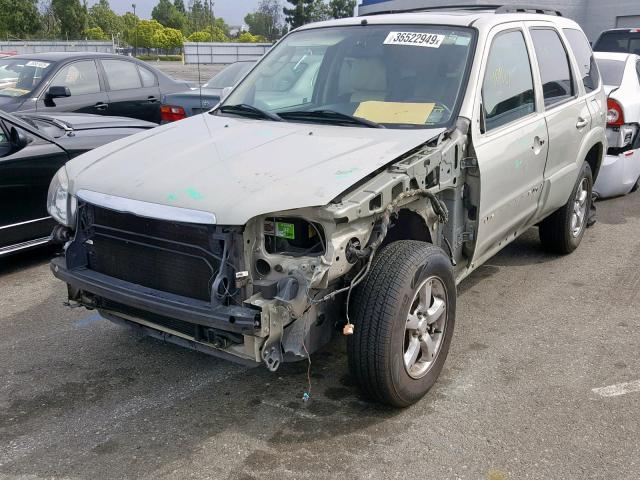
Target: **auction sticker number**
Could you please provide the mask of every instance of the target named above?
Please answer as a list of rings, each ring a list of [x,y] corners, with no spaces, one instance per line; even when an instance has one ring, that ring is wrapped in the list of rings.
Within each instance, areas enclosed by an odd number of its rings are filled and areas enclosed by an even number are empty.
[[[416,46],[432,48],[439,48],[446,35],[429,33],[405,32],[390,32],[386,38],[383,44],[394,45]]]

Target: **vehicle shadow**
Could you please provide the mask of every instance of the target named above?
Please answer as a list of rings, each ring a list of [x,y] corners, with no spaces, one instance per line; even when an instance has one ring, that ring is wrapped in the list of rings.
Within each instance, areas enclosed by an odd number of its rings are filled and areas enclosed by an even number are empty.
[[[60,253],[60,248],[57,246],[45,246],[16,253],[0,259],[0,275],[13,273],[47,263],[53,258]]]

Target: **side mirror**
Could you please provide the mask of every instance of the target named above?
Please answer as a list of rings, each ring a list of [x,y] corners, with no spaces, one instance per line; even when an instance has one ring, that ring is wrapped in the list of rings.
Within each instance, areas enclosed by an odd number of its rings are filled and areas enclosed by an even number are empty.
[[[50,86],[46,93],[46,98],[51,99],[57,98],[70,97],[71,93],[69,88],[65,86]]]
[[[23,131],[19,130],[15,127],[11,127],[10,134],[10,141],[13,151],[17,151],[22,149],[26,147],[29,143],[29,139]]]
[[[233,87],[225,87],[222,91],[220,98],[220,102],[224,101],[226,99],[233,89]]]

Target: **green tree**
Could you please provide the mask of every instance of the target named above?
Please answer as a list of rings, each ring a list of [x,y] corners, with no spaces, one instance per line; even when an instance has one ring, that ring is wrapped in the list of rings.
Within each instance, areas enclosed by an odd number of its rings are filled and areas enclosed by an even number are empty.
[[[315,22],[327,20],[332,19],[330,7],[325,2],[325,0],[314,0],[311,6],[309,16],[309,22]]]
[[[66,37],[72,39],[80,39],[86,27],[87,19],[87,11],[86,4],[81,4],[79,0],[52,0],[51,4],[53,12],[59,24],[61,34]]]
[[[356,4],[356,0],[329,0],[329,7],[332,17],[337,19],[341,18],[345,18],[353,16],[354,11]]]
[[[238,36],[237,41],[241,43],[258,43],[264,41],[264,40],[265,39],[258,35],[253,35],[249,32],[244,31],[246,32],[243,32]]]
[[[7,35],[23,39],[41,29],[40,17],[37,6],[37,0],[0,0],[0,33],[5,39]]]
[[[136,27],[126,30],[124,36],[125,41],[136,48],[154,48],[155,46],[153,40],[154,34],[158,31],[164,28],[160,23],[155,20],[139,20]]]
[[[285,16],[285,20],[291,27],[293,29],[310,22],[314,6],[314,0],[288,0],[288,3],[291,4],[291,8],[283,7],[283,12]]]
[[[164,28],[153,33],[152,43],[154,47],[163,49],[166,51],[178,48],[182,48],[184,40],[182,32],[180,30],[171,28]]]
[[[169,0],[159,0],[159,3],[153,8],[151,16],[155,20],[166,27],[181,30],[185,28],[187,24],[186,16],[178,10],[174,4]]]
[[[105,33],[100,27],[90,27],[85,30],[84,35],[88,40],[109,40],[110,36]]]
[[[187,14],[186,13],[185,5],[183,0],[174,0],[174,5],[175,7],[178,11],[179,12],[183,14]]]
[[[274,41],[281,35],[282,29],[282,12],[279,0],[262,0],[259,5],[256,11],[246,15],[244,20],[251,34],[261,36],[270,41]]]
[[[115,36],[122,33],[124,29],[123,19],[115,13],[110,7],[108,0],[100,0],[88,9],[88,23],[90,28],[98,27],[106,34]]]
[[[196,42],[200,43],[205,42],[210,42],[212,41],[212,37],[210,32],[204,31],[196,31],[198,32],[194,32],[187,37],[187,41],[190,42]]]
[[[216,26],[214,26],[213,29],[210,27],[200,31],[194,32],[187,38],[187,41],[192,42],[229,42],[230,40],[228,36],[224,32],[224,31]]]

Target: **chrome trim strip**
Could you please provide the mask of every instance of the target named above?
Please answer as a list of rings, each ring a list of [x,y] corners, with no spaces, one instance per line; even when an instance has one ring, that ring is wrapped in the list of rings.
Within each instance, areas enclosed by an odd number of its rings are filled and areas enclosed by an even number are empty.
[[[50,242],[51,237],[43,237],[38,239],[28,241],[4,247],[0,247],[0,257],[30,248],[46,244]]]
[[[76,193],[76,197],[91,204],[124,213],[128,213],[147,218],[188,223],[205,224],[216,224],[216,218],[213,213],[142,201],[115,196],[87,190],[80,190]]]
[[[52,219],[51,215],[46,217],[38,218],[39,219],[30,220],[13,224],[10,225],[0,226],[0,230],[19,226],[51,219]]]

